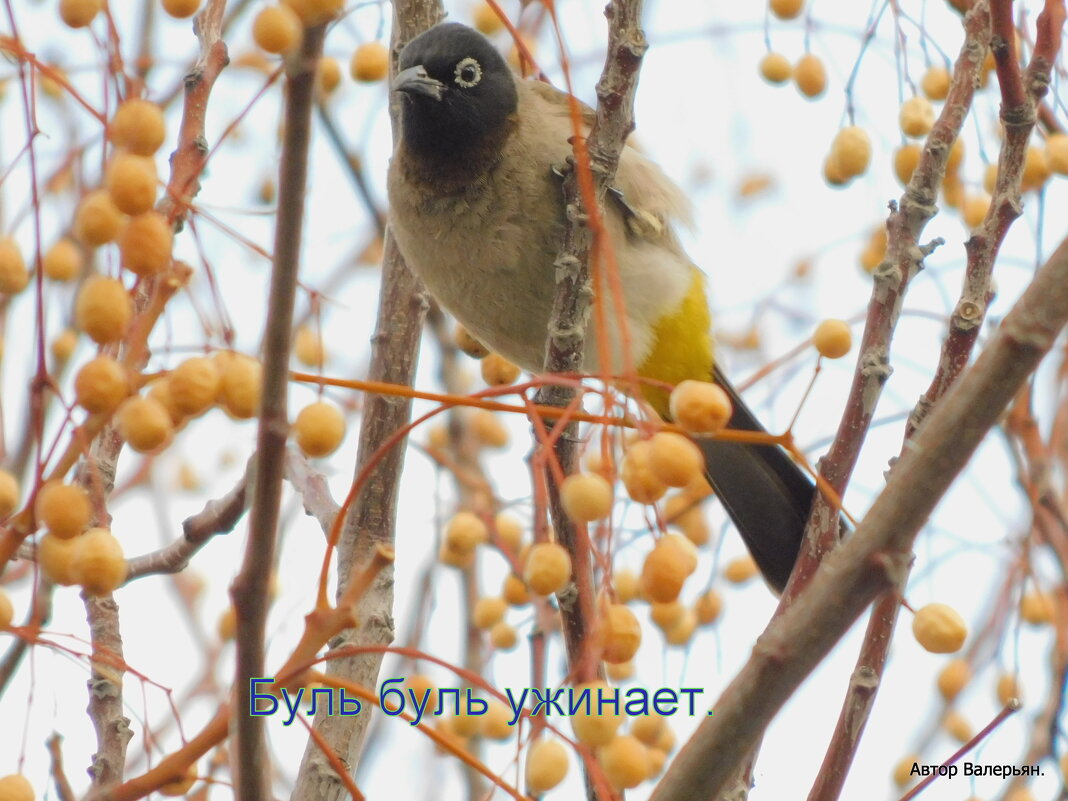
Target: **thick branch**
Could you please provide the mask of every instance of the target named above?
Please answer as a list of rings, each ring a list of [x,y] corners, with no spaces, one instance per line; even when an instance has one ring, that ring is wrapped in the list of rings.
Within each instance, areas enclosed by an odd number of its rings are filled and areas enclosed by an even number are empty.
[[[376,330],[373,336],[369,379],[411,386],[414,376],[419,342],[427,304],[422,287],[405,265],[391,235],[386,237]],[[405,438],[381,457],[347,514],[338,547],[338,597],[344,595],[354,569],[366,563],[379,544],[393,544],[398,485],[403,467]],[[393,566],[380,572],[367,592],[360,597],[355,609],[358,626],[347,630],[331,643],[335,648],[350,645],[389,644],[393,637]],[[356,472],[360,476],[383,443],[409,422],[411,403],[409,398],[372,395],[367,397],[360,433]],[[308,742],[291,798],[295,801],[326,799],[339,801],[348,797],[347,789],[317,743]],[[346,765],[351,775],[355,775],[372,714],[351,717],[318,715],[314,726],[321,739]],[[396,71],[396,56],[404,43],[442,19],[443,13],[439,0],[410,0],[394,3],[392,71]],[[329,675],[364,686],[376,687],[383,656],[381,652],[330,660]],[[392,109],[394,138],[399,134],[396,113]]]
[[[971,369],[967,371],[928,418],[888,479],[887,485],[847,544],[825,559],[810,584],[761,636],[747,665],[723,693],[713,716],[705,719],[664,776],[651,798],[655,801],[680,801],[692,797],[692,787],[701,787],[709,798],[717,795],[778,710],[875,597],[893,586],[910,562],[913,540],[943,495],[1017,391],[1051,347],[1068,319],[1068,238],[1036,276]]]
[[[597,86],[598,102],[595,121],[585,142],[578,130],[575,137],[575,167],[563,182],[566,222],[563,246],[556,262],[556,286],[549,326],[544,373],[581,373],[592,298],[591,275],[608,269],[613,260],[603,221],[605,194],[612,184],[627,137],[634,128],[633,105],[641,61],[647,46],[640,24],[642,0],[615,0],[605,9],[609,22],[609,38],[605,66]],[[557,540],[570,554],[574,581],[561,596],[561,611],[570,671],[576,682],[593,678],[597,669],[596,656],[588,651],[593,640],[594,594],[590,545],[585,530],[568,519],[560,503],[556,476],[549,470],[550,506]],[[577,462],[577,424],[572,422],[555,443],[554,456],[563,474],[573,473]],[[576,389],[560,384],[547,384],[539,393],[537,402],[564,408],[574,401]],[[608,303],[613,299],[602,297],[599,302]]]

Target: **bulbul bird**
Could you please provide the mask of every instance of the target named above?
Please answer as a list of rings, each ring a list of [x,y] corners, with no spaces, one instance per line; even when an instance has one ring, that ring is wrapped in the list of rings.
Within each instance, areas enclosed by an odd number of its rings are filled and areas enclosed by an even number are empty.
[[[415,37],[403,49],[391,90],[401,105],[401,134],[388,170],[389,223],[402,256],[427,289],[478,341],[530,372],[542,370],[555,284],[554,261],[562,245],[565,217],[560,170],[572,152],[568,96],[547,84],[518,77],[484,35],[458,23],[442,23]],[[603,220],[618,264],[631,357],[640,376],[674,385],[685,379],[716,380],[733,401],[732,429],[763,431],[761,425],[714,364],[710,314],[705,277],[684,252],[672,226],[691,223],[688,198],[649,160],[628,145],[623,151]],[[796,560],[814,493],[813,482],[781,448],[700,439],[708,479],[769,584],[781,593]],[[615,303],[604,302],[610,375],[623,372],[623,339]],[[596,325],[587,334],[584,370],[600,370]],[[669,395],[662,389],[646,388],[646,399],[667,420]],[[588,128],[594,112],[583,106]]]

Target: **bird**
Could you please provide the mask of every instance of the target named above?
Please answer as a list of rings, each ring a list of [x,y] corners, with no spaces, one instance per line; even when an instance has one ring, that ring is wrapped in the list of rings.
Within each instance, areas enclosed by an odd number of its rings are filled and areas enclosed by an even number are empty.
[[[562,245],[566,217],[560,173],[572,152],[569,95],[541,81],[518,77],[487,37],[463,24],[443,21],[411,39],[401,50],[390,94],[399,107],[400,132],[387,173],[390,230],[404,260],[434,298],[483,345],[532,373],[542,372],[555,285],[554,262]],[[728,426],[749,432],[765,430],[716,364],[706,276],[683,251],[675,227],[694,224],[687,197],[656,165],[628,143],[623,150],[603,219],[619,267],[627,338],[613,302],[605,302],[607,374],[622,374],[626,347],[639,376],[673,386],[686,379],[717,382],[734,404]],[[699,439],[707,478],[772,590],[783,591],[797,558],[814,495],[814,482],[780,446]],[[590,325],[585,344],[584,371],[601,371],[597,326]],[[665,420],[670,418],[667,391],[657,386],[642,387],[646,400]],[[591,125],[593,111],[583,105],[584,124]]]

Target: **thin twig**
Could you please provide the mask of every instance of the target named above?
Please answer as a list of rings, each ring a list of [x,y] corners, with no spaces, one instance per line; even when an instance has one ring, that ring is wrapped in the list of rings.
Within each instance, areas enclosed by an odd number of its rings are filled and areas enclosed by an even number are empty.
[[[249,516],[249,534],[242,566],[230,590],[237,616],[235,692],[237,715],[233,717],[235,796],[240,801],[260,801],[271,796],[268,757],[262,717],[245,713],[252,701],[251,679],[264,676],[265,623],[267,615],[270,577],[273,567],[285,463],[285,445],[288,432],[287,397],[291,331],[299,273],[316,68],[325,35],[325,24],[305,29],[300,51],[287,61],[285,122],[279,176],[279,210],[275,231],[273,265],[264,337],[263,384],[257,443],[255,477]]]

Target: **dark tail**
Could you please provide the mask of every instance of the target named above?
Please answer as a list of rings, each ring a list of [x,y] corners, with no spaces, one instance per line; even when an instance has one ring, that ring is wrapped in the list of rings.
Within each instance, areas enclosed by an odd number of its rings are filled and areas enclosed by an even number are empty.
[[[755,445],[703,439],[699,443],[705,458],[706,472],[713,489],[734,523],[766,580],[779,592],[784,589],[799,552],[808,516],[814,496],[814,483],[781,447],[769,445]],[[761,432],[766,431],[716,366],[713,379],[731,396],[733,412],[729,425],[732,429]]]

